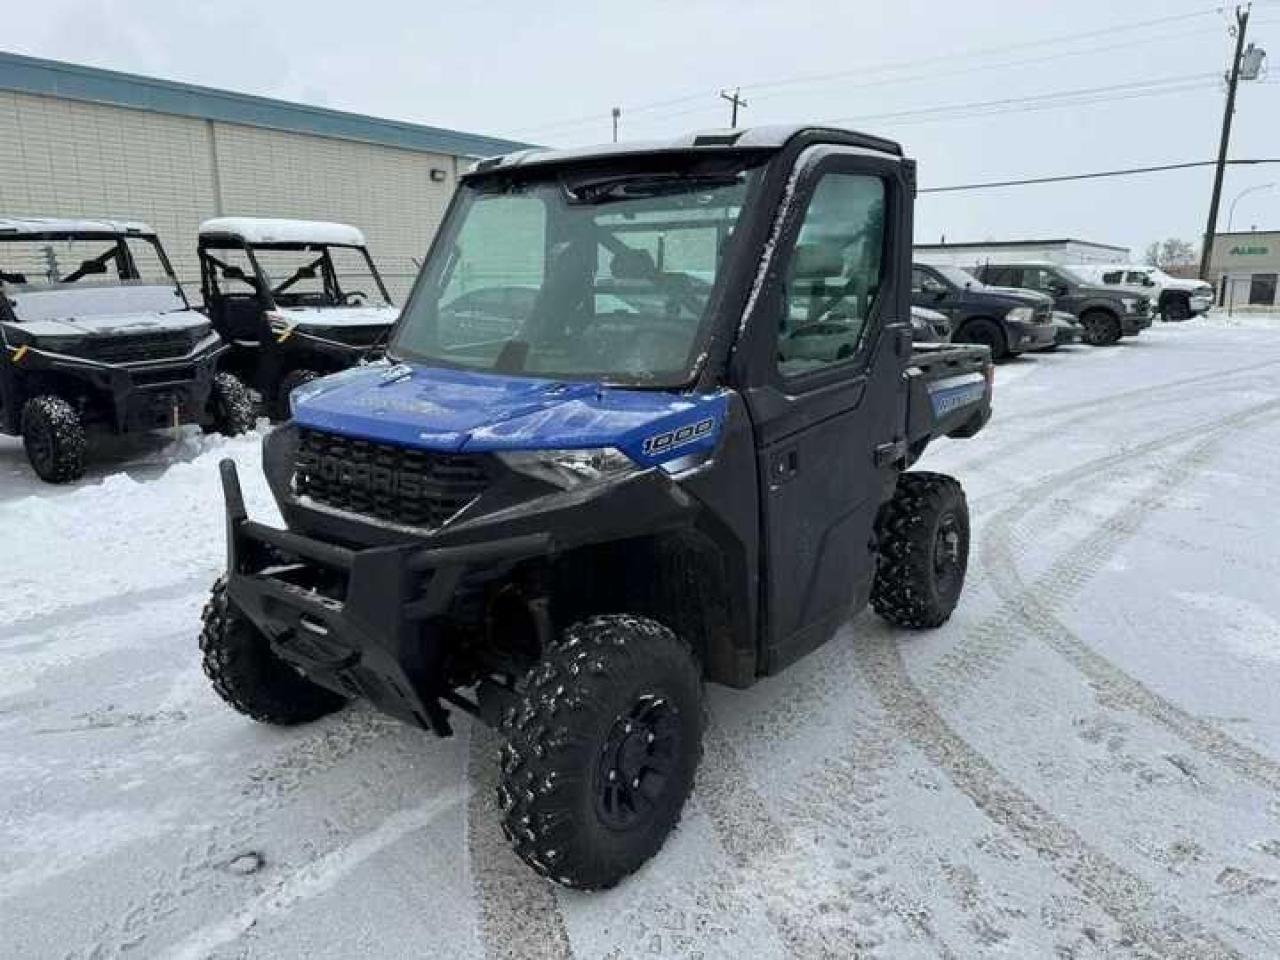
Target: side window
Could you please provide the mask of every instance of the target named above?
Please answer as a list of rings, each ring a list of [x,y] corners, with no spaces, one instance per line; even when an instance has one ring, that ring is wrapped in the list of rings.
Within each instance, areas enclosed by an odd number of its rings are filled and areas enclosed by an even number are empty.
[[[927,281],[930,275],[921,268],[917,267],[912,269],[912,294],[920,294],[926,292]]]
[[[1054,273],[1046,268],[1031,268],[1023,271],[1023,287],[1047,293],[1051,292],[1056,280]]]
[[[1119,284],[1123,282],[1123,271],[1109,271],[1102,274],[1102,279],[1105,284]]]
[[[1021,271],[1015,268],[995,266],[987,266],[982,270],[981,277],[984,283],[993,286],[1001,286],[1016,287],[1021,286]]]
[[[810,200],[786,275],[785,310],[780,320],[778,344],[778,367],[783,376],[794,376],[842,362],[858,353],[880,291],[885,230],[885,188],[883,180],[875,176],[836,173],[823,176]]]

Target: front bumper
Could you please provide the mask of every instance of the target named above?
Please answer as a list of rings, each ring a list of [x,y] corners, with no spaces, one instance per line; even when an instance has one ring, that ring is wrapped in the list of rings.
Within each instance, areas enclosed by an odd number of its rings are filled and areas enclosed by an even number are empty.
[[[1123,336],[1134,336],[1153,325],[1153,316],[1149,313],[1123,314],[1120,319]]]
[[[1056,330],[1053,324],[1048,322],[1037,323],[1005,320],[1005,327],[1010,352],[1017,353],[1041,350],[1055,343]]]
[[[1190,311],[1193,316],[1208,313],[1214,305],[1214,297],[1208,293],[1202,296],[1194,296],[1190,298]]]
[[[156,429],[192,423],[206,423],[209,419],[209,398],[218,359],[229,347],[220,343],[201,352],[178,358],[129,364],[106,364],[78,357],[32,349],[23,354],[16,368],[25,372],[50,372],[74,378],[108,401],[106,419],[112,429],[119,433]]]
[[[1051,324],[1055,330],[1055,345],[1068,345],[1081,342],[1083,338],[1083,329],[1078,322],[1061,319],[1054,319]]]
[[[519,561],[551,553],[555,544],[549,532],[527,534],[457,546],[431,547],[419,540],[356,550],[248,520],[235,463],[225,459],[220,465],[227,524],[227,591],[233,603],[268,639],[274,652],[315,682],[344,695],[366,699],[384,711],[408,723],[448,735],[451,731],[442,699],[454,699],[444,671],[447,637],[439,619],[449,610],[465,577],[506,569]]]

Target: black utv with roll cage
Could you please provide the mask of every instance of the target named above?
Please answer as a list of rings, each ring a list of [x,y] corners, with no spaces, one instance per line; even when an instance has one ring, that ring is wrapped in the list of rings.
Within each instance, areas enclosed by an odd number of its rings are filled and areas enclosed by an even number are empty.
[[[992,358],[984,346],[911,343],[911,251],[915,166],[893,142],[845,130],[800,127],[709,132],[670,142],[564,152],[530,151],[483,162],[462,181],[387,350],[390,361],[322,381],[295,396],[292,421],[264,441],[264,470],[287,527],[279,530],[248,518],[234,462],[222,463],[229,564],[203,615],[203,668],[232,707],[264,723],[309,722],[358,697],[411,724],[449,735],[451,707],[501,728],[499,801],[504,832],[529,866],[562,884],[591,889],[612,886],[654,855],[678,820],[701,755],[703,681],[745,688],[813,651],[865,604],[904,628],[933,628],[948,620],[962,592],[969,545],[968,507],[958,482],[940,474],[908,471],[935,438],[973,436],[990,418]],[[821,322],[845,342],[793,356],[780,349],[799,330]]]
[[[216,329],[233,345],[229,366],[261,395],[270,413],[279,419],[288,416],[288,396],[298,385],[378,356],[398,312],[369,253],[361,230],[344,224],[309,221],[226,217],[207,221],[200,226],[198,245],[204,302]]]
[[[126,221],[13,218],[0,220],[0,432],[21,436],[34,471],[46,482],[67,483],[83,474],[89,433],[121,434],[192,423],[230,435],[253,428],[252,398],[241,382],[218,367],[227,349],[203,315],[191,308],[155,233],[146,224]]]

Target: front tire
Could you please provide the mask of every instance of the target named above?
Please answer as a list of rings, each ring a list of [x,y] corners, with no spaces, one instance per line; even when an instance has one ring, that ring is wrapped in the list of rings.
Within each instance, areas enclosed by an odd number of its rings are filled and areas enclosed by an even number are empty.
[[[1187,300],[1181,297],[1174,297],[1168,301],[1163,311],[1164,319],[1167,322],[1184,322],[1190,318],[1190,306]]]
[[[276,412],[278,419],[287,420],[291,417],[290,396],[295,388],[319,378],[320,374],[310,369],[299,368],[291,371],[285,375],[281,381],[277,395]]]
[[[84,474],[87,436],[80,416],[71,404],[61,397],[50,395],[41,395],[28,400],[22,409],[21,428],[24,446],[29,462],[38,476],[47,483],[59,484],[70,483]]]
[[[703,726],[701,673],[688,647],[663,625],[639,616],[599,616],[572,626],[527,675],[522,701],[504,717],[499,797],[503,831],[517,853],[534,871],[563,885],[581,889],[606,889],[633,873],[658,851],[680,818],[701,755]]]
[[[213,376],[210,398],[210,403],[213,420],[209,429],[225,436],[237,436],[251,431],[256,424],[256,414],[254,398],[246,386],[233,373],[221,372]]]
[[[1009,356],[1008,342],[1004,332],[996,322],[980,318],[966,322],[957,338],[953,336],[953,342],[969,343],[988,346],[993,360],[1002,360]]]
[[[271,650],[268,639],[230,603],[224,578],[220,578],[213,587],[211,596],[203,611],[200,641],[203,669],[219,696],[235,710],[259,722],[287,726],[311,722],[340,709],[346,701],[340,695],[312,683],[283,661]]]
[[[913,629],[935,628],[948,621],[959,601],[967,569],[970,535],[967,503],[961,485],[949,476],[924,472],[909,472],[900,476],[894,496],[883,508],[877,522],[877,565],[871,600],[875,612],[895,625]]]
[[[1094,346],[1110,346],[1116,344],[1121,338],[1123,332],[1119,319],[1112,314],[1105,311],[1096,310],[1085,313],[1081,317],[1081,323],[1084,328],[1086,342]]]

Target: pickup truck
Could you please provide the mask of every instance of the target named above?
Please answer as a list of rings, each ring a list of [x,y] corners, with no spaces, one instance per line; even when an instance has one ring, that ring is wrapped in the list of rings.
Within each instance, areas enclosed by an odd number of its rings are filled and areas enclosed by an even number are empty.
[[[1153,298],[1156,312],[1167,322],[1180,322],[1208,312],[1214,306],[1215,294],[1213,286],[1205,281],[1174,278],[1156,266],[1135,264],[1093,265],[1071,267],[1074,272],[1109,287],[1126,287],[1140,295]]]
[[[655,855],[678,820],[702,753],[704,681],[741,688],[780,671],[826,641],[868,602],[887,621],[913,630],[941,626],[961,598],[969,547],[968,509],[957,480],[911,468],[934,439],[975,435],[989,420],[993,364],[984,346],[912,343],[910,284],[915,164],[890,140],[827,127],[711,131],[670,141],[575,151],[527,150],[482,162],[462,179],[387,348],[387,362],[348,370],[296,388],[290,421],[264,440],[264,470],[285,522],[284,530],[248,518],[234,462],[221,463],[228,542],[227,572],[214,586],[200,632],[204,669],[229,706],[263,723],[301,724],[361,698],[409,724],[448,736],[454,708],[502,731],[498,801],[503,829],[518,855],[536,872],[573,888],[611,887]],[[787,352],[797,330],[824,323],[822,349]]]
[[[982,264],[972,271],[983,282],[993,286],[1023,288],[1052,296],[1056,309],[1071,313],[1078,317],[1083,328],[1085,341],[1094,346],[1111,346],[1124,337],[1135,336],[1152,324],[1150,298],[1144,294],[1122,288],[1108,287],[1076,272],[1071,268],[1047,261],[1009,264]]]
[[[1056,329],[1051,320],[1053,301],[1047,296],[1028,290],[998,289],[989,287],[972,275],[956,267],[915,263],[912,270],[912,299],[914,304],[944,313],[951,321],[953,341],[987,345],[996,361],[1020,353],[1047,349],[1055,344]]]

